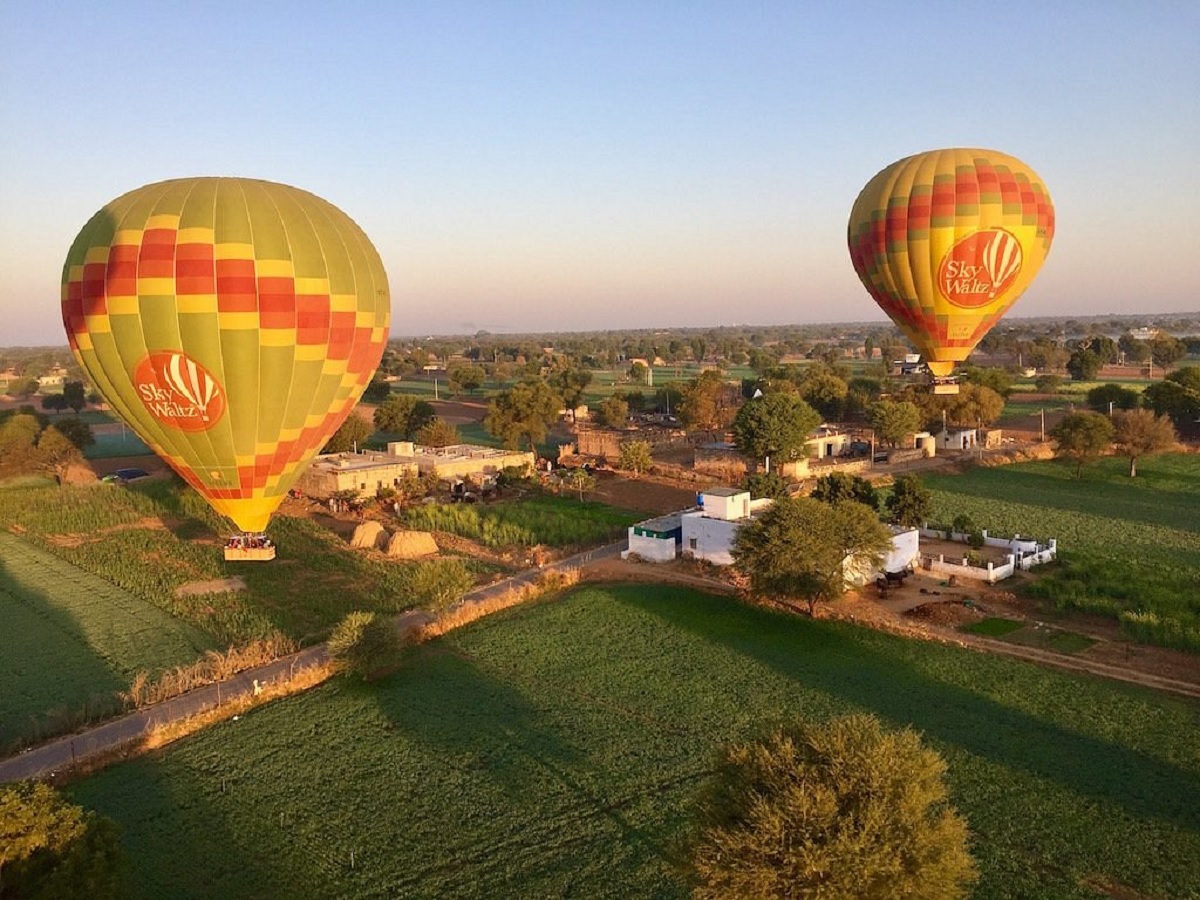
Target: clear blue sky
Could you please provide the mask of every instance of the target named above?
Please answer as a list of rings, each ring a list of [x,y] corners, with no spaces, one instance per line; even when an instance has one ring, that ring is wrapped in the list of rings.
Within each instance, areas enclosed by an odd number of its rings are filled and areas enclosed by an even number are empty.
[[[1013,316],[1200,310],[1200,4],[1192,0],[993,2],[499,2],[62,2],[7,0],[0,11],[0,345],[65,342],[57,309],[62,259],[79,228],[102,204],[136,186],[172,177],[226,173],[297,184],[337,204],[360,223],[380,250],[392,284],[395,334],[841,321],[883,319],[855,277],[845,247],[845,221],[858,191],[875,172],[903,155],[943,146],[988,146],[1020,157],[1041,174],[1056,203],[1059,230],[1045,268]]]

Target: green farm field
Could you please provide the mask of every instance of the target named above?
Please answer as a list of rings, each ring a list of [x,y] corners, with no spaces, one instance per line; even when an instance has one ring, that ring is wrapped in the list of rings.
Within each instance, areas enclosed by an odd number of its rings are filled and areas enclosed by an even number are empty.
[[[12,749],[16,744],[77,721],[108,715],[120,707],[116,694],[128,688],[136,673],[145,669],[152,677],[173,666],[187,664],[215,645],[209,636],[145,601],[7,532],[0,531],[0,615],[7,637],[0,659],[0,750]]]
[[[484,505],[418,506],[405,511],[406,525],[415,529],[445,531],[478,540],[490,547],[530,547],[541,544],[557,548],[606,542],[622,536],[628,527],[646,517],[644,513],[622,510],[596,502],[579,500],[567,490],[562,496],[536,495],[519,500]]]
[[[119,765],[69,788],[74,800],[118,820],[131,864],[130,897],[365,897],[686,897],[672,864],[695,795],[721,746],[793,716],[817,719],[865,709],[892,725],[913,724],[948,761],[953,800],[969,822],[981,875],[977,898],[1144,896],[1200,896],[1200,758],[1195,747],[1200,705],[953,647],[904,639],[841,623],[785,616],[681,588],[624,585],[578,589],[568,596],[501,613],[410,651],[400,671],[371,687],[339,680],[216,726],[150,757]]]
[[[1060,562],[1041,569],[1029,592],[1061,608],[1072,608],[1117,618],[1128,633],[1140,640],[1200,653],[1200,471],[1200,455],[1170,454],[1139,461],[1137,479],[1128,478],[1128,461],[1118,457],[1105,458],[1085,468],[1083,478],[1074,478],[1074,465],[1064,461],[1032,462],[992,468],[979,467],[954,475],[931,474],[923,480],[933,491],[935,521],[949,522],[962,513],[971,517],[977,525],[999,535],[1021,534],[1043,540],[1058,539]]]

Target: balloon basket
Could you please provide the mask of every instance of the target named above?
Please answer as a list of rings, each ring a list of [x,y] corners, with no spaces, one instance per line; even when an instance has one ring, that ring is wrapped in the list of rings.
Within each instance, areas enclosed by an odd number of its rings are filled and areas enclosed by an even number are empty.
[[[266,561],[274,559],[276,555],[276,548],[272,541],[263,534],[239,533],[229,538],[224,548],[224,557],[226,561]]]
[[[955,395],[959,393],[959,384],[957,378],[953,377],[933,377],[931,380],[931,393],[935,395]]]

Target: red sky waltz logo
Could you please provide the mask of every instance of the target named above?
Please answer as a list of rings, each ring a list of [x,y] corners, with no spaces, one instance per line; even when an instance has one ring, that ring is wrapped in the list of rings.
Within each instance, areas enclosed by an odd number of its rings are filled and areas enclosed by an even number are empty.
[[[950,302],[962,307],[973,308],[990,304],[1011,285],[1021,270],[1024,255],[1019,241],[1012,233],[1002,229],[988,229],[973,233],[956,243],[943,258],[938,271],[938,286],[942,293]]]
[[[157,351],[152,353],[139,364],[134,374],[133,383],[139,397],[150,413],[163,424],[187,432],[203,431],[213,426],[221,418],[226,406],[224,391],[207,369],[184,353],[177,351]]]

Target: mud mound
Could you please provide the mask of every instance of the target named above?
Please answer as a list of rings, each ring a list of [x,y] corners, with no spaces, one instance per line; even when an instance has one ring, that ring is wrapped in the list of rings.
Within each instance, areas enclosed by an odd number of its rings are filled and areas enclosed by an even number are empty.
[[[403,559],[417,559],[437,554],[439,549],[431,533],[422,531],[399,531],[392,535],[386,544],[387,556]]]
[[[366,521],[356,527],[350,541],[350,545],[355,548],[381,549],[386,546],[387,538],[386,532],[381,524],[375,521]]]
[[[979,621],[985,616],[977,607],[965,605],[964,601],[955,599],[927,603],[904,612],[904,617],[932,625],[947,627],[957,627]]]

